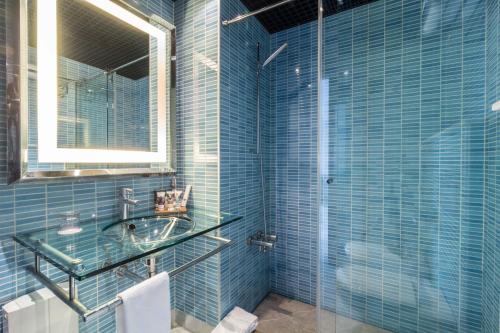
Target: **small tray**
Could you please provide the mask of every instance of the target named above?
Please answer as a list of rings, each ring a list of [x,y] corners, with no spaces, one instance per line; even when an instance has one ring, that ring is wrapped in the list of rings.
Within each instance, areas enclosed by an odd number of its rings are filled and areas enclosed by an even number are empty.
[[[179,207],[172,210],[164,209],[163,210],[155,209],[155,214],[160,215],[166,215],[180,213],[187,213],[187,208],[185,207]]]

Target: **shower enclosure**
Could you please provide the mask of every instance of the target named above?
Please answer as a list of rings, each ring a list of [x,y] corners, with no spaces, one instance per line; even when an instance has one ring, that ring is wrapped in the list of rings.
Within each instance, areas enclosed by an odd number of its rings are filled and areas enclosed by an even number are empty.
[[[319,332],[358,332],[365,323],[391,332],[498,332],[498,264],[494,264],[498,245],[495,203],[497,117],[490,107],[499,97],[498,72],[500,39],[498,33],[499,1],[480,0],[416,1],[380,0],[328,15],[349,1],[320,0],[318,27],[318,121],[319,143],[318,180],[320,187],[317,305]]]
[[[272,54],[268,67],[270,95],[257,93],[257,124],[261,115],[259,106],[269,104],[268,121],[260,124],[269,131],[268,145],[256,145],[267,149],[270,184],[267,197],[263,191],[263,202],[269,202],[270,230],[279,240],[270,255],[270,288],[272,292],[317,306],[317,331],[323,333],[395,332],[436,333],[499,333],[499,287],[498,244],[497,173],[500,153],[497,145],[500,92],[500,1],[493,0],[318,0],[318,16],[310,15],[308,20],[271,34],[268,54]],[[223,22],[225,38],[240,41],[238,32],[253,42],[255,35],[248,24],[236,32],[228,30],[232,24],[266,11],[303,14],[314,7],[303,1],[285,0]],[[259,177],[264,185],[261,163]]]

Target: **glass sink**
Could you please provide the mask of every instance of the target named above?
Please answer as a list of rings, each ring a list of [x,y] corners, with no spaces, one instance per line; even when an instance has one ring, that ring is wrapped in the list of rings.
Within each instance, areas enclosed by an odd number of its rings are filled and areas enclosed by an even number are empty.
[[[201,210],[191,210],[186,213],[165,216],[155,215],[153,209],[142,211],[134,211],[135,217],[124,221],[117,221],[114,216],[105,217],[94,220],[80,222],[81,232],[69,235],[60,235],[59,226],[55,226],[18,234],[13,237],[16,241],[55,266],[78,280],[82,280],[91,277],[141,258],[159,255],[168,249],[188,240],[204,235],[240,220],[241,216],[226,213]],[[199,242],[209,242],[205,237]]]
[[[193,231],[195,227],[195,222],[187,216],[149,216],[145,217],[134,218],[119,222],[113,223],[103,228],[102,235],[111,239],[125,246],[134,246],[142,250],[147,250],[155,246],[159,243],[176,238],[181,237]]]

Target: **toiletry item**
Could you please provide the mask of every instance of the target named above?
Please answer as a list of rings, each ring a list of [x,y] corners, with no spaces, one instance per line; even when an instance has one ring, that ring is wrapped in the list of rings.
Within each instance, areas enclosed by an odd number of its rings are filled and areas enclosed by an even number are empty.
[[[159,190],[155,191],[155,213],[158,214],[186,213],[187,211],[186,206],[189,195],[191,189],[191,185],[188,185],[185,191],[180,190],[174,188],[170,190]],[[172,178],[172,186],[176,186],[176,181]]]
[[[165,208],[165,197],[164,197],[160,199],[158,203],[158,210],[164,210]]]
[[[182,199],[180,199],[183,192],[182,190],[174,190],[174,207],[179,207],[181,200]]]
[[[174,206],[175,200],[175,195],[174,191],[167,191],[166,194],[166,204],[165,206],[167,210],[172,210]]]
[[[184,190],[184,195],[182,200],[180,204],[180,207],[185,207],[187,206],[187,202],[189,197],[192,186],[193,185],[187,185],[185,191]]]
[[[155,197],[155,209],[160,210],[164,210],[165,206],[166,196],[166,191],[164,190],[157,190],[159,191],[154,191]]]
[[[171,322],[170,294],[169,283],[169,276],[167,272],[162,272],[118,294],[123,303],[117,307],[115,315],[116,317],[116,333],[124,333],[170,332]]]
[[[72,235],[80,232],[82,229],[79,224],[80,216],[79,212],[70,211],[59,214],[59,216],[58,216],[61,221],[59,229],[57,233],[60,235]]]

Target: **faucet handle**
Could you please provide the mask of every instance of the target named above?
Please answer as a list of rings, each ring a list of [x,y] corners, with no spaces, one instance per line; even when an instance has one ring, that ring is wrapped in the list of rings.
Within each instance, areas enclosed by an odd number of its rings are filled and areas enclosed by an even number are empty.
[[[130,194],[131,195],[133,193],[133,189],[131,188],[121,188],[121,192],[120,192],[122,197],[124,198],[128,198]]]

